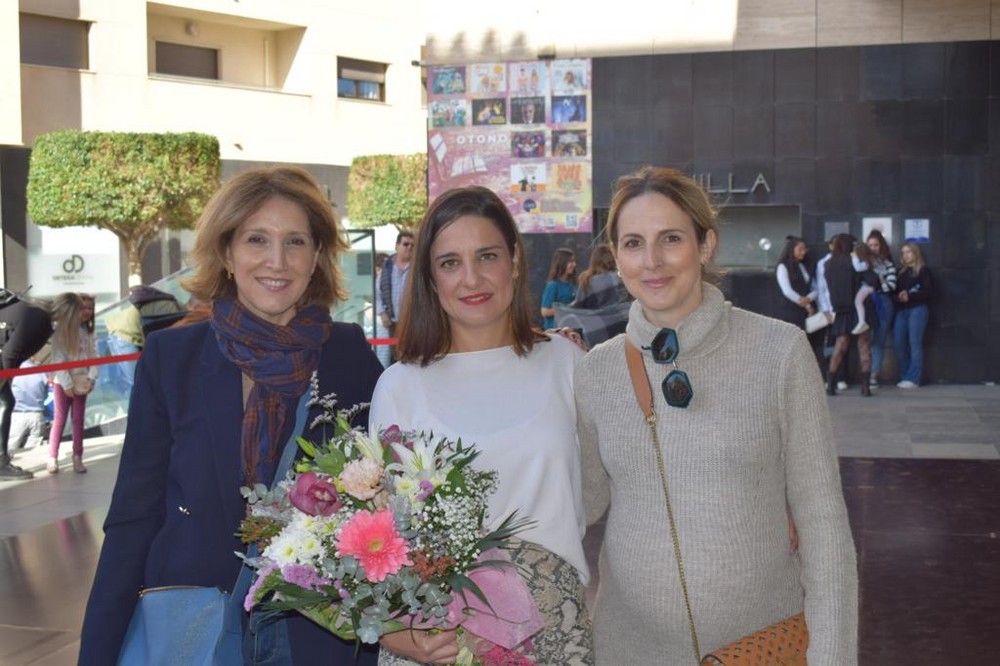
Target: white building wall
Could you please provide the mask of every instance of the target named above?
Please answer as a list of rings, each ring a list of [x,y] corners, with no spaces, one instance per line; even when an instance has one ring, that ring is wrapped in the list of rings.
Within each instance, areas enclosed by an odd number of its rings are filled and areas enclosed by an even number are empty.
[[[20,96],[11,92],[20,90],[20,67],[18,6],[16,2],[6,0],[0,2],[0,91],[4,91],[0,96],[0,144],[10,144],[17,145],[21,143],[21,125]]]
[[[31,145],[38,134],[58,129],[75,128],[113,131],[200,131],[219,137],[223,159],[347,165],[359,154],[421,152],[425,144],[426,112],[421,103],[421,70],[410,63],[419,59],[423,36],[422,25],[408,0],[380,0],[358,3],[299,0],[243,0],[237,3],[214,0],[183,0],[151,4],[133,0],[20,0],[20,11],[90,21],[90,71],[20,65],[16,43],[18,18],[12,9],[0,24],[0,38],[12,30],[12,39],[0,39],[0,81],[12,81],[11,90],[21,90],[22,96],[4,96],[0,104],[0,143]],[[173,78],[151,74],[156,40],[220,49],[220,82]],[[344,99],[337,97],[337,56],[387,63],[385,103]]]
[[[524,0],[515,6],[502,3],[458,3],[427,0],[425,59],[430,64],[506,61],[552,55],[561,58],[763,49],[804,48],[876,44],[985,40],[1000,38],[1000,0],[637,0],[617,6],[571,0]]]

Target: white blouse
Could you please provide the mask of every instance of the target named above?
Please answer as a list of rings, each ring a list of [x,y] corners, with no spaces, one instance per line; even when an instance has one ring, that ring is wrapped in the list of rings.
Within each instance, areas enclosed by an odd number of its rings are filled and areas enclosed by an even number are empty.
[[[575,365],[584,353],[569,341],[556,335],[551,341],[536,344],[529,355],[519,358],[510,347],[463,353],[451,353],[423,368],[416,364],[395,363],[383,373],[375,389],[370,414],[371,431],[394,424],[403,429],[421,430],[476,446],[480,453],[473,464],[478,469],[498,471],[498,491],[490,497],[487,527],[493,529],[513,511],[536,522],[517,536],[542,546],[575,566],[584,585],[590,577],[581,542],[586,528],[581,489],[580,453],[576,437],[576,417],[573,384]]]

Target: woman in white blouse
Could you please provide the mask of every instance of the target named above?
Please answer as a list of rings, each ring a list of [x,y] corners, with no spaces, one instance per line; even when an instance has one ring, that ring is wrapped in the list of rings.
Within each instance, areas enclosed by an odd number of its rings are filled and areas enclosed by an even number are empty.
[[[590,624],[583,593],[589,574],[581,542],[585,529],[573,383],[575,365],[584,352],[563,336],[550,337],[533,327],[524,245],[516,224],[503,201],[489,189],[473,186],[447,191],[434,201],[419,228],[409,284],[402,308],[397,348],[399,362],[386,369],[376,387],[370,411],[371,430],[397,425],[404,430],[422,430],[475,445],[480,452],[473,465],[498,472],[498,489],[489,500],[487,529],[494,528],[513,511],[534,521],[510,552],[547,625],[533,637],[530,657],[535,664],[584,665],[593,663]],[[438,633],[405,630],[384,636],[379,664],[454,663],[458,650],[453,631]]]

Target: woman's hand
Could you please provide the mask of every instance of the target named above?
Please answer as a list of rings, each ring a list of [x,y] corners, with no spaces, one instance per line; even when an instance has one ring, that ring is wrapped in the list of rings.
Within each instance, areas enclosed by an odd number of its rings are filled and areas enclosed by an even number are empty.
[[[909,293],[906,291],[901,291],[898,295],[898,299],[900,303],[907,303],[909,300]]]
[[[559,335],[571,341],[584,351],[588,351],[588,347],[577,330],[569,327],[560,327],[560,328],[547,329],[546,333]]]
[[[383,635],[380,641],[383,646],[392,652],[420,663],[443,664],[453,664],[457,658],[459,651],[457,643],[455,630],[435,632],[415,629],[408,629]]]

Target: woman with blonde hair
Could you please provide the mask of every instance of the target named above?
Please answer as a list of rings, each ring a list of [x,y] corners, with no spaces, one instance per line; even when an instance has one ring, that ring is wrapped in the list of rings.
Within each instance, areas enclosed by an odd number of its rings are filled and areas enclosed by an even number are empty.
[[[921,383],[923,364],[923,338],[929,321],[929,306],[933,286],[931,274],[926,264],[919,245],[912,242],[905,242],[900,249],[901,266],[897,274],[896,298],[897,306],[894,321],[894,345],[900,377],[897,387],[905,389],[917,388]]]
[[[358,325],[332,322],[329,309],[345,297],[338,256],[347,247],[328,199],[310,174],[297,166],[249,169],[230,180],[213,196],[200,217],[191,256],[195,272],[184,286],[212,309],[207,320],[150,334],[137,367],[117,482],[104,526],[105,537],[82,629],[79,664],[116,664],[141,589],[168,586],[220,587],[240,599],[247,591],[233,589],[243,563],[236,554],[246,550],[235,533],[247,509],[240,486],[271,485],[287,441],[299,434],[316,442],[320,430],[294,428],[314,377],[321,397],[334,392],[340,408],[368,402],[382,368]],[[296,612],[272,617],[255,611],[241,614],[244,663],[317,664],[373,664],[376,654],[340,640]],[[311,405],[302,422],[309,425],[321,412],[320,405]]]
[[[72,469],[78,473],[85,473],[87,469],[82,460],[83,447],[84,421],[87,396],[93,389],[99,373],[97,365],[60,370],[52,375],[54,414],[49,439],[50,456],[47,465],[48,474],[59,473],[58,456],[60,444],[67,417],[72,414]],[[55,364],[97,357],[94,331],[94,298],[90,295],[67,292],[58,295],[53,301],[52,310],[54,330],[50,339],[52,350],[51,362]]]
[[[626,332],[588,352],[577,367],[575,387],[588,522],[594,522],[608,510],[593,618],[596,665],[651,664],[678,666],[699,662],[705,654],[803,610],[809,632],[808,663],[847,666],[857,663],[857,576],[854,547],[840,484],[836,447],[822,381],[804,331],[786,323],[733,307],[713,284],[713,256],[720,238],[716,216],[706,192],[691,178],[674,169],[649,167],[619,178],[614,189],[606,231],[625,284],[634,299]],[[792,539],[791,520],[799,535]]]

